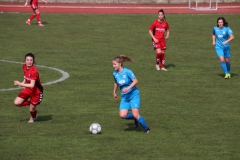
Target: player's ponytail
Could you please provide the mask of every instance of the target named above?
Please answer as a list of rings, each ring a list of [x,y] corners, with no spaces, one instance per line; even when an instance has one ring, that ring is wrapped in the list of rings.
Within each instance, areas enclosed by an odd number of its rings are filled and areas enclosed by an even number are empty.
[[[131,58],[125,55],[120,55],[120,56],[123,60],[123,62],[128,61],[133,62],[135,61]]]
[[[130,61],[130,62],[134,62],[135,61],[131,58],[125,55],[121,55],[116,57],[112,60],[118,61],[116,62],[121,63],[121,66],[123,66],[123,62]]]

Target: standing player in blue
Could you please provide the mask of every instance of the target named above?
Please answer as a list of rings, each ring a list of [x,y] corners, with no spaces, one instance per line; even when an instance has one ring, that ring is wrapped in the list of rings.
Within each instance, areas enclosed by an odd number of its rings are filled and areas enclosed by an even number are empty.
[[[225,79],[229,79],[231,77],[230,70],[230,60],[229,62],[230,54],[230,46],[229,42],[233,40],[234,38],[233,31],[228,27],[228,23],[226,21],[224,17],[219,17],[217,20],[217,27],[216,25],[213,29],[212,36],[212,43],[215,47],[215,50],[220,60],[220,65],[222,69],[225,74]]]
[[[118,86],[120,87],[121,95],[122,98],[120,104],[119,111],[120,109],[119,114],[122,119],[134,120],[134,127],[137,128],[138,126],[138,122],[143,128],[145,133],[149,133],[151,131],[150,130],[144,118],[139,114],[140,104],[140,94],[138,89],[136,86],[138,82],[138,81],[134,74],[130,69],[126,68],[123,67],[123,63],[126,61],[134,62],[134,60],[124,55],[121,55],[116,57],[112,60],[113,67],[115,71],[113,73],[114,82],[113,95],[114,99],[118,99],[116,92],[118,88]],[[130,108],[132,112],[130,114],[129,112]]]

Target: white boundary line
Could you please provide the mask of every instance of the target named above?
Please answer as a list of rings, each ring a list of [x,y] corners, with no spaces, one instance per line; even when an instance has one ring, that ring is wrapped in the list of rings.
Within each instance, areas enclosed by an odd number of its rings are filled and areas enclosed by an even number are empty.
[[[60,69],[52,67],[49,67],[41,65],[35,65],[42,68],[45,68],[57,71],[61,73],[62,75],[63,76],[59,79],[54,81],[44,83],[43,85],[49,85],[53,84],[66,80],[68,77],[69,79],[69,74],[66,72]],[[6,62],[10,63],[23,64],[22,62],[18,62],[6,60],[0,60],[0,62]],[[0,91],[7,91],[21,89],[23,88],[9,88],[7,89],[0,89]]]

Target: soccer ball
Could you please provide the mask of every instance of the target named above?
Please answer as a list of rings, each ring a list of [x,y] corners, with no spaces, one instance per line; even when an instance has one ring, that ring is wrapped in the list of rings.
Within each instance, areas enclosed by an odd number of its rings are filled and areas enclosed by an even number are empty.
[[[94,124],[91,124],[90,129],[89,127],[90,133],[95,134],[99,134],[101,132],[101,128],[100,124],[96,123],[92,123]]]

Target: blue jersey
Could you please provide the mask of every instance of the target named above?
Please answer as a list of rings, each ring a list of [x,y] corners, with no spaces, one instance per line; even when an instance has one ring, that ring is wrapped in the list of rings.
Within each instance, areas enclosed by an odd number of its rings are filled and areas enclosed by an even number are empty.
[[[223,49],[230,46],[229,43],[228,43],[224,45],[223,46],[222,42],[227,41],[230,35],[234,33],[233,32],[229,27],[224,26],[221,28],[220,28],[216,26],[213,29],[213,35],[217,36],[216,37],[216,43],[215,48],[221,48]]]
[[[113,73],[113,76],[115,81],[120,88],[121,94],[122,96],[127,94],[129,93],[133,93],[133,91],[138,90],[136,86],[133,87],[125,93],[122,91],[125,87],[126,88],[132,84],[132,80],[136,78],[134,74],[131,70],[127,68],[122,68],[124,69],[120,72],[119,73],[116,69]]]

